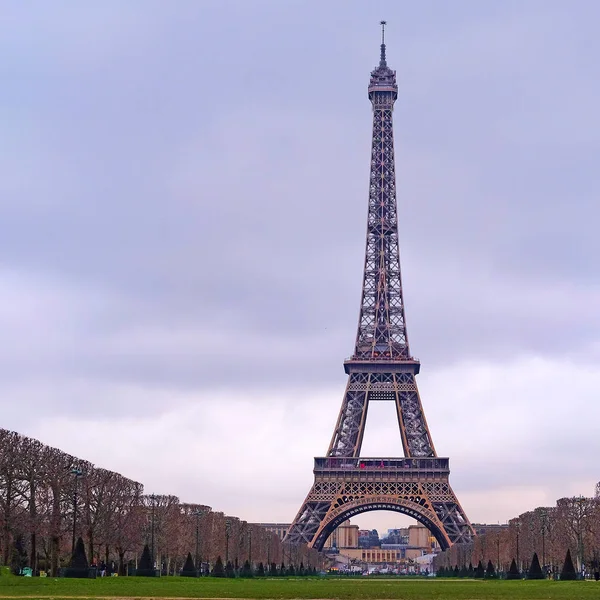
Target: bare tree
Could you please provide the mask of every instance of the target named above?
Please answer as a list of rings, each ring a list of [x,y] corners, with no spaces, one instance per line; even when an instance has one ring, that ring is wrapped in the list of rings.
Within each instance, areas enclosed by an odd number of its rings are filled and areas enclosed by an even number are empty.
[[[477,536],[471,544],[456,545],[437,555],[434,561],[434,568],[460,566],[464,565],[467,557],[475,565],[480,559],[484,565],[489,560],[506,570],[514,557],[517,561],[520,569],[528,566],[534,553],[544,561],[544,567],[556,571],[562,565],[567,549],[576,557],[579,571],[585,564],[600,569],[600,497],[589,498],[581,497],[560,498],[554,507],[539,507],[510,520],[507,528],[500,531],[493,531]]]
[[[20,492],[22,500],[26,507],[27,521],[27,528],[30,538],[29,566],[37,570],[37,557],[38,553],[37,538],[40,527],[39,504],[38,496],[44,484],[46,462],[45,461],[46,447],[37,440],[29,438],[22,438],[20,458],[18,466],[18,476],[21,481]]]
[[[177,573],[189,551],[213,565],[219,555],[239,564],[247,560],[256,563],[281,562],[284,558],[284,547],[278,537],[259,526],[214,511],[206,505],[183,503],[174,495],[143,495],[143,486],[138,483],[17,433],[0,429],[0,562],[8,562],[15,537],[25,538],[30,566],[39,569],[41,562],[52,575],[57,575],[61,563],[70,556],[75,536],[80,535],[86,540],[90,560],[99,559],[102,551],[107,565],[111,557],[118,559],[120,574],[124,575],[127,556],[137,556],[144,543],[152,544],[156,558],[168,573]],[[304,546],[286,548],[286,562],[320,565],[317,552]]]
[[[19,473],[19,469],[23,452],[23,441],[20,435],[15,432],[0,429],[0,520],[2,524],[2,554],[4,562],[8,563],[10,555],[10,548],[14,533],[15,523],[18,517],[22,515],[23,503],[22,505],[23,491],[22,482]]]

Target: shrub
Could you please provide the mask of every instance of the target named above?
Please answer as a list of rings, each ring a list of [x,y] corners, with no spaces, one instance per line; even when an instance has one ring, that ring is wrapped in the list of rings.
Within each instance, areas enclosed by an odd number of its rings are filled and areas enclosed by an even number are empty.
[[[560,576],[560,580],[576,580],[577,576],[573,563],[571,556],[570,549],[568,549],[566,555],[563,567]]]
[[[253,571],[251,566],[248,560],[246,560],[243,565],[240,575],[240,576],[245,578],[249,578],[253,577]]]
[[[78,537],[71,559],[70,563],[65,572],[65,577],[72,578],[87,578],[89,575],[89,567],[82,538]]]
[[[225,577],[225,570],[224,568],[222,559],[220,555],[217,558],[211,574],[215,577]]]
[[[188,577],[196,577],[198,574],[193,561],[191,553],[188,553],[186,560],[181,573],[181,576]]]
[[[474,573],[474,578],[484,578],[485,574],[485,570],[480,559]]]
[[[521,578],[521,574],[516,564],[516,562],[514,558],[513,558],[508,572],[507,575],[507,579],[512,580],[522,579]]]
[[[233,564],[229,561],[228,561],[225,567],[225,577],[230,578],[235,578],[235,570]]]
[[[487,569],[486,567],[485,577],[488,578],[496,578],[496,574],[495,569],[491,560],[488,560]]]
[[[156,575],[153,563],[153,558],[151,555],[148,545],[146,544],[143,549],[141,557],[136,570],[136,576],[141,576],[152,577]]]
[[[532,560],[531,565],[527,574],[527,579],[545,579],[545,575],[542,571],[539,561],[537,553],[534,553]]]

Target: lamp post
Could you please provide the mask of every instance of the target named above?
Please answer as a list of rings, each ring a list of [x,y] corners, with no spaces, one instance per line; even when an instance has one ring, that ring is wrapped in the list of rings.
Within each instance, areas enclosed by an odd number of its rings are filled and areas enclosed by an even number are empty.
[[[252,569],[252,530],[250,525],[248,529],[249,537],[249,545],[248,552],[250,568]]]
[[[578,552],[578,569],[580,572],[583,570],[584,560],[584,550],[583,543],[582,528],[583,512],[582,505],[585,500],[584,496],[579,496],[575,498],[578,507],[577,516],[577,530]]]
[[[155,496],[153,493],[150,497],[152,502],[151,507],[151,557],[153,570],[155,567],[155,560],[154,551],[155,553],[154,545],[155,539],[154,541],[155,527]]]
[[[69,472],[74,475],[74,483],[73,506],[73,519],[72,542],[72,556],[74,553],[75,548],[76,532],[77,508],[78,490],[78,481],[83,475],[82,471],[79,467],[73,466]]]
[[[500,567],[500,532],[498,532],[497,538],[496,543],[497,541],[497,567],[498,575],[499,577]]]
[[[272,539],[270,533],[269,535],[267,549],[267,562],[269,570],[270,572],[271,560],[271,545]]]
[[[519,535],[521,523],[518,520],[515,525],[516,529],[516,558],[517,566],[520,572],[522,570],[521,568],[519,556]]]
[[[202,514],[200,510],[197,510],[192,513],[196,520],[196,534],[195,557],[195,561],[196,571],[201,570],[201,565],[199,565],[199,518]]]
[[[542,567],[545,574],[545,567],[546,563],[545,558],[545,539],[547,523],[547,511],[544,509],[542,509],[541,516],[541,522],[542,544]]]
[[[228,518],[225,522],[225,526],[226,548],[226,565],[228,564],[229,560],[229,543],[231,524],[231,522]]]
[[[535,521],[532,514],[530,515],[529,526],[529,534],[528,538],[534,553],[537,553],[538,547],[537,545],[538,541],[536,534],[535,527]],[[524,566],[528,569],[527,565]],[[539,555],[538,558],[539,561]]]

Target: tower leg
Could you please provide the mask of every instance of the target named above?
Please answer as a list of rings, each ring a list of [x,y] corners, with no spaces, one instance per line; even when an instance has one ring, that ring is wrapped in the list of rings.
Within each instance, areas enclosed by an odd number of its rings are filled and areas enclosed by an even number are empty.
[[[331,500],[324,500],[319,498],[319,494],[317,490],[319,486],[315,483],[308,494],[286,536],[285,541],[290,543],[311,545],[332,504]]]
[[[356,373],[349,377],[341,408],[328,452],[328,456],[341,457],[347,457],[358,456],[362,442],[368,407],[367,396],[369,374]]]

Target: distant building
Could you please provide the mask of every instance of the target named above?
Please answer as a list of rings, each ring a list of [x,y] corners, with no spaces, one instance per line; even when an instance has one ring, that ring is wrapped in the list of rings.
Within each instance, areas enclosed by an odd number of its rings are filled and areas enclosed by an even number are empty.
[[[359,530],[358,546],[361,548],[372,548],[380,546],[380,541],[378,531],[375,529],[371,530]]]
[[[416,525],[412,525],[408,527],[408,547],[413,548],[424,549],[429,552],[441,549],[440,548],[435,539],[430,532],[425,526],[420,524]]]
[[[346,520],[332,533],[325,543],[324,547],[324,551],[330,548],[335,547],[339,549],[354,548],[358,548],[359,542],[359,529],[357,525],[352,525],[349,520]]]
[[[388,566],[394,568],[426,569],[422,565],[429,564],[429,559],[420,558],[440,551],[439,545],[428,529],[420,523],[406,528],[389,530],[386,536],[380,540],[376,530],[359,530],[359,548],[339,548],[339,555],[347,559],[347,564],[358,566],[362,564],[364,569],[367,565]]]
[[[508,524],[487,524],[473,523],[472,525],[475,531],[476,535],[483,535],[489,533],[500,532],[508,528]]]
[[[277,534],[280,540],[283,540],[286,535],[289,528],[291,524],[273,523],[256,523],[256,525],[260,526],[273,533]]]
[[[385,537],[381,538],[381,545],[408,545],[409,532],[408,528],[403,528],[399,529],[389,529]]]
[[[342,523],[330,536],[325,543],[324,551],[331,553],[334,548],[339,555],[350,564],[400,565],[412,561],[420,563],[429,560],[419,558],[440,551],[439,545],[428,529],[419,523],[405,528],[389,529],[386,536],[380,539],[377,529],[369,530],[362,530],[348,520]],[[258,523],[256,524],[275,534],[282,540],[286,536],[290,523]],[[506,525],[478,525],[474,525],[477,532],[507,527]]]

